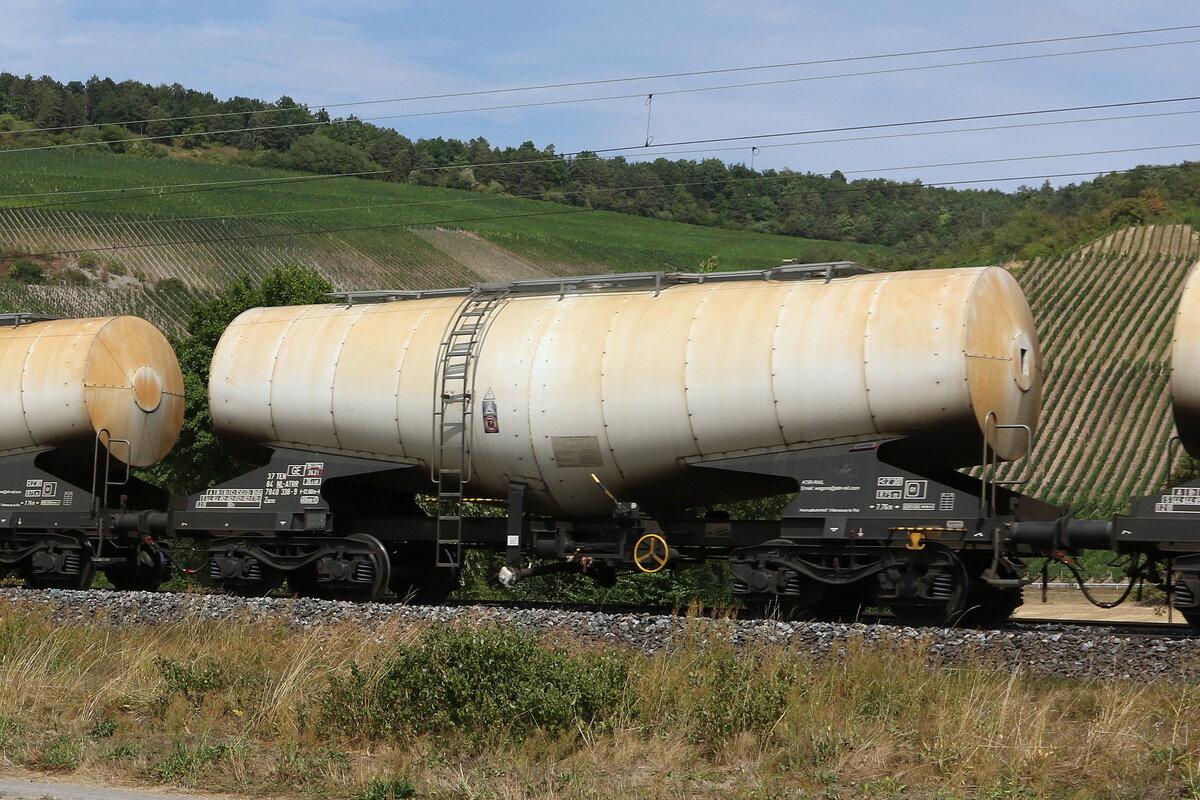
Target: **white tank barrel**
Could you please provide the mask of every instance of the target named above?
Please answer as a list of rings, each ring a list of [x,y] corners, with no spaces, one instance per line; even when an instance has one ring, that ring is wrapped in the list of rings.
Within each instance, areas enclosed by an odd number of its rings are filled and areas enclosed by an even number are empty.
[[[606,514],[612,506],[590,477],[594,472],[618,498],[652,508],[683,507],[761,494],[762,480],[723,476],[724,494],[691,463],[893,437],[908,437],[907,455],[925,470],[947,469],[979,463],[986,428],[999,458],[1023,456],[1029,436],[993,425],[1035,425],[1040,409],[1041,361],[1029,307],[1015,280],[1000,267],[884,273],[843,268],[830,280],[787,269],[768,273],[642,277],[642,284],[616,276],[581,279],[553,288],[521,281],[480,319],[487,325],[472,360],[469,495],[504,499],[508,481],[527,483],[529,507],[551,513]],[[412,489],[426,491],[440,441],[435,432],[440,349],[465,302],[462,295],[415,296],[390,302],[252,309],[238,317],[222,337],[211,365],[210,400],[218,432],[235,443],[292,447],[415,464]]]
[[[1171,359],[1171,389],[1173,412],[1177,430],[1184,448],[1193,456],[1200,457],[1200,262],[1191,268],[1184,285],[1175,315]]]
[[[110,447],[112,455],[136,467],[158,462],[176,442],[183,420],[183,380],[175,354],[162,333],[148,321],[131,316],[79,319],[40,320],[23,315],[2,315],[0,324],[0,455],[52,448],[77,450],[89,459],[98,434],[104,442],[119,440]]]

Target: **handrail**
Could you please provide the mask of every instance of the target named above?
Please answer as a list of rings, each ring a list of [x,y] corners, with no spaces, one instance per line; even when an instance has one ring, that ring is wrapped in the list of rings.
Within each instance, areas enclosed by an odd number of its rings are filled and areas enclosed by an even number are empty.
[[[980,517],[986,520],[994,514],[996,506],[996,487],[1001,485],[1010,486],[1024,485],[1027,481],[1023,480],[995,481],[994,477],[1000,461],[995,449],[989,443],[989,432],[995,434],[1002,430],[1023,430],[1026,435],[1026,452],[1032,449],[1032,427],[1024,423],[999,424],[996,412],[989,410],[985,416],[983,429],[984,433],[980,463],[983,469],[982,477],[983,489],[980,498]]]
[[[333,292],[325,296],[345,301],[347,306],[364,303],[378,303],[441,297],[459,297],[502,292],[509,294],[557,294],[562,298],[568,293],[605,291],[643,288],[653,290],[656,295],[669,286],[718,282],[757,281],[819,280],[828,283],[831,279],[881,271],[853,262],[824,262],[809,264],[786,264],[771,269],[699,273],[653,271],[568,277],[555,277],[524,279],[506,282],[478,283],[468,287],[422,290],[381,290]]]

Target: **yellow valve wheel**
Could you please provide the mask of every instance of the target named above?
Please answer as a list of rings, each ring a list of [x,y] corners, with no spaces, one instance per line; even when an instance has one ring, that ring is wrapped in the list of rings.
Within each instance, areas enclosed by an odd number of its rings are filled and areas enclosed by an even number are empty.
[[[667,566],[670,556],[669,548],[665,539],[660,534],[650,533],[642,536],[636,543],[633,549],[633,560],[638,569],[645,573],[657,573]]]

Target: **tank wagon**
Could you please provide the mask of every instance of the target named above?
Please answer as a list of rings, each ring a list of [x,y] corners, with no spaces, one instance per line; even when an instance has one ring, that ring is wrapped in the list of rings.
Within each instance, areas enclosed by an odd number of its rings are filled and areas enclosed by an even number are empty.
[[[156,588],[167,575],[168,559],[154,533],[136,531],[138,512],[167,508],[167,495],[130,476],[131,468],[155,464],[173,447],[183,420],[183,380],[175,354],[163,335],[147,321],[129,316],[83,319],[56,319],[30,314],[0,314],[0,573],[15,572],[33,586],[73,588],[88,586],[97,567],[119,588]]]
[[[607,583],[621,570],[655,571],[684,559],[729,558],[736,592],[752,604],[777,605],[788,614],[838,614],[864,603],[891,607],[907,621],[942,620],[980,606],[1005,617],[1019,601],[1019,566],[1001,548],[1007,524],[1018,517],[1054,519],[1058,511],[955,469],[1022,456],[1029,446],[1040,410],[1041,362],[1029,307],[1011,275],[998,267],[889,273],[840,263],[788,266],[760,272],[697,274],[645,273],[485,284],[455,291],[342,293],[332,305],[252,309],[233,321],[214,352],[209,393],[214,422],[223,439],[261,467],[191,498],[168,522],[176,531],[209,539],[211,578],[232,591],[262,593],[287,580],[294,591],[370,600],[390,585],[398,593],[431,600],[452,589],[464,546],[505,551],[508,583],[552,570],[573,570]],[[708,509],[718,502],[797,491],[782,521],[734,521]],[[495,500],[508,510],[500,519],[469,516],[466,499]],[[431,514],[419,509],[412,496],[430,497]]]

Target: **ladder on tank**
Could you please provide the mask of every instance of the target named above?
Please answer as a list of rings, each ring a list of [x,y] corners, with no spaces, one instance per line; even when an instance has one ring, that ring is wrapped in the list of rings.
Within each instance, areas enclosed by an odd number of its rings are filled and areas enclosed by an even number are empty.
[[[449,323],[441,343],[434,384],[438,393],[434,406],[434,455],[431,477],[436,486],[436,546],[435,567],[457,567],[461,564],[464,488],[471,476],[471,451],[474,381],[478,352],[488,325],[508,293],[508,285],[491,287],[483,285],[477,287],[462,301]]]

